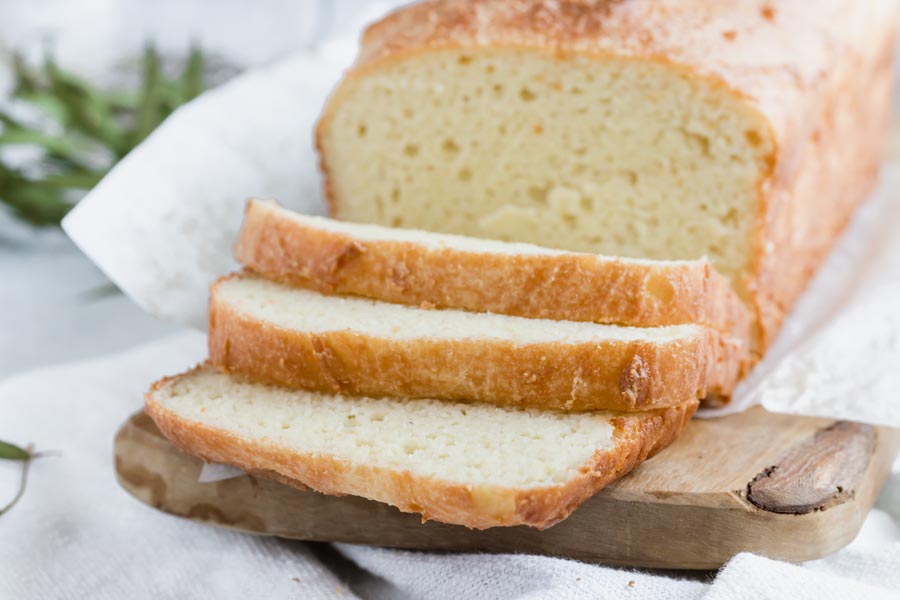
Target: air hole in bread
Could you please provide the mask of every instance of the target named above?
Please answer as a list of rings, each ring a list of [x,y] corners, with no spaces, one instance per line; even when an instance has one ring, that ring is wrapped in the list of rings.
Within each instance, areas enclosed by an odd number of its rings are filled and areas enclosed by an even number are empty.
[[[455,154],[459,152],[460,148],[453,139],[448,138],[443,142],[442,147],[443,151],[450,154]]]

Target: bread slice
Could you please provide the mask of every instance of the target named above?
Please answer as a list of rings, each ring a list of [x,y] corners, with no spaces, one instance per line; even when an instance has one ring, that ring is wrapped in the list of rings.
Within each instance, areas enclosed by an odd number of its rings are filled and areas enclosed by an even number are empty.
[[[326,494],[351,494],[387,503],[405,512],[421,513],[424,518],[480,529],[498,526],[527,525],[544,529],[567,517],[584,500],[666,446],[680,433],[698,404],[689,402],[656,412],[633,414],[597,413],[570,414],[428,400],[357,398],[266,386],[227,376],[209,367],[203,367],[156,383],[146,395],[146,411],[169,440],[182,450],[207,460],[231,465],[299,487],[307,486]]]
[[[329,294],[351,294],[389,302],[559,320],[585,321],[646,327],[693,323],[712,326],[731,338],[750,341],[750,316],[746,307],[708,261],[655,261],[617,258],[555,250],[529,245],[344,222],[292,212],[271,202],[249,201],[235,251],[238,261],[267,278]]]
[[[209,359],[221,369],[267,383],[327,392],[360,395],[434,398],[573,411],[603,409],[633,411],[671,406],[712,393],[729,393],[740,373],[740,349],[722,353],[721,335],[698,325],[640,328],[567,321],[555,321],[451,310],[432,310],[353,297],[326,296],[310,290],[298,289],[252,276],[232,276],[219,280],[210,290]]]
[[[586,1],[582,0],[428,0],[402,7],[366,30],[357,61],[330,97],[319,124],[317,139],[332,216],[345,220],[534,243],[552,248],[654,259],[696,259],[706,255],[754,310],[763,347],[774,339],[782,320],[875,181],[894,104],[892,58],[899,21],[896,0],[806,0],[699,2],[677,0]]]

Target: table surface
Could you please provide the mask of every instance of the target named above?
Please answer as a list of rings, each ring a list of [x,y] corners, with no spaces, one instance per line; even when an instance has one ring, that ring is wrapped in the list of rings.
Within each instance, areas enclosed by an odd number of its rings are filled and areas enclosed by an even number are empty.
[[[110,285],[105,276],[59,231],[32,233],[36,239],[26,240],[4,238],[15,227],[8,224],[0,233],[0,337],[0,379],[31,368],[118,351],[175,331],[177,326],[156,320],[143,312],[125,296]]]

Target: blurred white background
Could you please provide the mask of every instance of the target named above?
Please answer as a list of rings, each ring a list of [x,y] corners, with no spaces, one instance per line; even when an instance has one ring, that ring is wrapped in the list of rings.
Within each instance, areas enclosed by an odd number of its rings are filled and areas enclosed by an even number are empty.
[[[293,52],[302,52],[331,39],[357,37],[362,26],[402,2],[376,0],[61,0],[0,0],[0,102],[8,93],[13,81],[7,62],[14,51],[38,62],[49,50],[60,65],[102,86],[122,86],[137,75],[136,65],[145,43],[152,40],[164,56],[184,57],[192,43],[196,43],[229,73],[272,62]],[[148,317],[122,295],[108,289],[106,278],[79,252],[58,228],[37,229],[17,223],[0,205],[0,378],[31,368],[121,350],[173,331],[175,327]]]

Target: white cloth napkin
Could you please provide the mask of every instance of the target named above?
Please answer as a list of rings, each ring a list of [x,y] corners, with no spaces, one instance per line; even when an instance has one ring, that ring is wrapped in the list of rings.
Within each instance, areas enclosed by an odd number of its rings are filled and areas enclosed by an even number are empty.
[[[63,227],[80,248],[140,306],[156,316],[203,329],[206,322],[207,288],[211,281],[236,267],[231,251],[248,196],[273,197],[292,209],[316,213],[325,211],[311,132],[328,92],[354,54],[353,42],[335,42],[311,54],[300,54],[268,68],[252,71],[180,109],[109,174],[66,219]],[[880,187],[858,216],[785,325],[782,335],[752,376],[740,386],[730,406],[716,411],[701,411],[701,416],[714,416],[742,410],[756,402],[775,412],[829,416],[900,427],[900,411],[893,391],[900,388],[900,324],[900,235],[900,166],[886,166]]]
[[[306,600],[324,598],[519,599],[570,598],[651,600],[682,599],[762,600],[776,598],[830,600],[898,598],[900,591],[900,471],[896,470],[882,498],[881,509],[873,510],[855,543],[830,557],[798,566],[744,554],[735,557],[710,584],[707,576],[664,575],[603,567],[558,559],[520,555],[461,555],[401,551],[349,545],[308,544],[240,534],[166,515],[137,502],[115,484],[111,442],[120,423],[142,406],[142,396],[151,380],[201,360],[205,352],[203,335],[191,331],[117,355],[32,371],[0,382],[0,439],[33,444],[40,450],[60,450],[61,455],[35,461],[25,497],[11,512],[0,517],[0,599],[42,599],[145,600],[218,598],[229,599],[296,598]],[[17,464],[0,461],[0,490],[12,492],[19,473]]]

